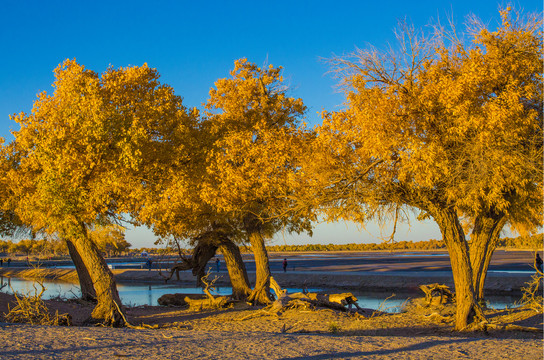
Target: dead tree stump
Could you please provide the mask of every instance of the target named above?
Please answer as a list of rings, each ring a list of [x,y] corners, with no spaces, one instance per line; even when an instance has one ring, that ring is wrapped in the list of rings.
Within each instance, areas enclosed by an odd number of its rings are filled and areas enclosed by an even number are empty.
[[[436,305],[441,305],[450,302],[452,302],[454,298],[454,294],[450,290],[448,286],[442,284],[434,283],[433,284],[421,285],[420,288],[425,294],[425,300],[428,306],[432,305],[434,297],[439,297],[438,304]]]

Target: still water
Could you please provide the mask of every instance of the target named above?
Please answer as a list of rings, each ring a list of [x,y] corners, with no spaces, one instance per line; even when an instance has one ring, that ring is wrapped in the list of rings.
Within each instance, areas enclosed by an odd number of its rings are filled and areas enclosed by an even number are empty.
[[[117,283],[120,298],[126,306],[157,305],[158,298],[165,294],[179,293],[188,294],[203,293],[202,288],[192,287],[181,287],[175,284],[146,284],[129,282],[131,283]],[[357,297],[359,306],[363,308],[378,309],[388,312],[398,312],[409,297],[420,297],[424,294],[401,294],[391,297],[392,293],[381,292],[361,293],[356,291],[350,291]],[[81,296],[79,286],[71,283],[47,280],[43,283],[46,288],[42,298],[47,299],[58,297],[65,298],[75,298]],[[28,294],[32,295],[42,290],[33,281],[19,278],[0,277],[0,291],[10,293]],[[514,307],[516,301],[519,301],[519,296],[488,296],[489,306],[498,309]],[[216,287],[215,295],[230,295],[231,287]],[[310,288],[309,292],[346,292],[346,290],[337,290]],[[302,289],[292,288],[287,288],[288,293],[300,292]]]

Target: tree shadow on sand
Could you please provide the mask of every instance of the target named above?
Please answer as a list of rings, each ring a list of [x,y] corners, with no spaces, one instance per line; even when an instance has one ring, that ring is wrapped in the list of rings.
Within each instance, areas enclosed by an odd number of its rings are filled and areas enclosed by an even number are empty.
[[[430,349],[437,346],[467,343],[478,340],[477,339],[465,338],[453,338],[455,339],[424,341],[420,343],[407,345],[392,349],[382,349],[366,351],[342,352],[329,353],[310,356],[292,357],[286,357],[279,360],[322,360],[329,359],[359,357],[364,358],[372,356],[392,356],[392,358],[396,358],[401,353]]]

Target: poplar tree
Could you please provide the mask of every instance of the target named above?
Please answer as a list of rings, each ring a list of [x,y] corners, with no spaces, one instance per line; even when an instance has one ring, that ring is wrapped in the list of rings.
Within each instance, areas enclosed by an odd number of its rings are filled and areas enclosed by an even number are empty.
[[[236,224],[252,247],[256,265],[256,283],[249,300],[267,304],[270,300],[269,288],[270,272],[268,255],[265,246],[265,241],[282,228],[298,232],[311,229],[308,218],[295,216],[287,210],[295,203],[291,197],[296,185],[298,144],[303,140],[303,133],[299,125],[306,110],[302,100],[289,96],[281,74],[282,68],[270,66],[262,68],[243,59],[236,61],[230,77],[217,80],[206,104],[206,117],[203,121],[203,127],[209,134],[212,146],[207,153],[207,174],[201,194],[203,200]]]
[[[467,41],[440,28],[437,34],[427,37],[405,25],[398,33],[400,51],[357,50],[349,55],[332,59],[333,70],[340,76],[346,97],[345,110],[323,113],[323,125],[319,128],[313,151],[322,154],[323,161],[306,165],[315,183],[319,184],[315,201],[331,219],[342,218],[362,222],[378,218],[400,219],[404,209],[416,211],[419,219],[430,217],[438,224],[450,256],[457,301],[456,330],[473,328],[486,319],[478,302],[482,298],[486,272],[501,231],[506,224],[534,229],[542,225],[542,36],[540,15],[522,17],[508,9],[500,12],[502,22],[494,31],[472,18],[466,33]],[[466,237],[464,223],[469,225],[470,241]]]
[[[168,153],[163,150],[169,142],[179,141],[185,131],[184,123],[190,122],[190,117],[171,87],[160,84],[158,72],[146,65],[116,69],[110,68],[101,75],[86,69],[74,60],[67,60],[55,69],[54,93],[41,92],[30,114],[21,113],[12,117],[22,127],[14,133],[12,165],[7,172],[6,180],[9,191],[9,208],[14,211],[24,224],[70,241],[83,263],[93,284],[97,300],[92,316],[93,320],[116,326],[124,324],[121,303],[113,276],[96,244],[90,239],[89,230],[98,225],[114,224],[123,220],[123,215],[133,209],[134,203],[142,199],[141,184],[160,176],[160,162],[167,162]]]

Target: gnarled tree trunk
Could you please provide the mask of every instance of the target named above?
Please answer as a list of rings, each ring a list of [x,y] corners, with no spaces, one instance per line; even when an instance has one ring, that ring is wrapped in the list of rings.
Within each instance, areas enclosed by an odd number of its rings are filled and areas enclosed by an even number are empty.
[[[249,238],[255,260],[256,272],[256,283],[252,292],[248,300],[257,303],[266,305],[271,302],[270,287],[270,281],[271,273],[269,265],[269,260],[267,252],[261,232],[255,230],[250,232]]]
[[[479,322],[485,319],[482,311],[476,300],[472,279],[473,279],[468,247],[463,230],[458,218],[457,213],[454,209],[436,209],[430,212],[439,226],[441,232],[449,253],[453,276],[455,286],[456,304],[456,315],[455,330],[464,330],[474,323]]]
[[[194,250],[191,258],[182,258],[182,262],[175,265],[172,269],[167,281],[172,277],[175,272],[192,269],[193,274],[197,276],[197,286],[203,286],[202,278],[205,274],[208,261],[215,255],[218,248],[220,249],[224,257],[232,287],[232,298],[240,300],[245,300],[251,293],[247,272],[238,246],[231,241],[229,237],[225,233],[218,231],[209,231],[195,238],[197,244]]]
[[[71,240],[65,240],[68,248],[69,254],[75,266],[76,272],[77,272],[80,285],[80,289],[82,294],[81,299],[89,301],[96,300],[96,294],[94,289],[92,280],[88,271],[82,259]]]
[[[199,240],[196,247],[193,251],[192,261],[193,265],[192,270],[193,275],[197,277],[197,286],[204,288],[204,284],[201,279],[206,275],[206,268],[209,260],[215,256],[217,250],[217,246],[208,241],[203,240]]]
[[[497,244],[500,234],[506,222],[506,217],[503,213],[499,214],[490,211],[489,213],[477,216],[475,220],[474,228],[471,235],[471,243],[469,249],[471,265],[473,273],[473,284],[477,299],[480,304],[484,301],[484,286],[487,273],[492,256]]]
[[[110,326],[122,326],[125,324],[124,319],[124,314],[121,313],[121,302],[113,275],[95,243],[89,239],[85,225],[81,224],[79,231],[76,235],[72,237],[72,241],[90,275],[96,294],[97,303],[91,315],[93,321],[98,321]]]
[[[245,300],[251,293],[247,272],[238,246],[228,239],[223,239],[219,245],[219,249],[224,257],[228,272],[232,288],[232,298],[239,300]]]

